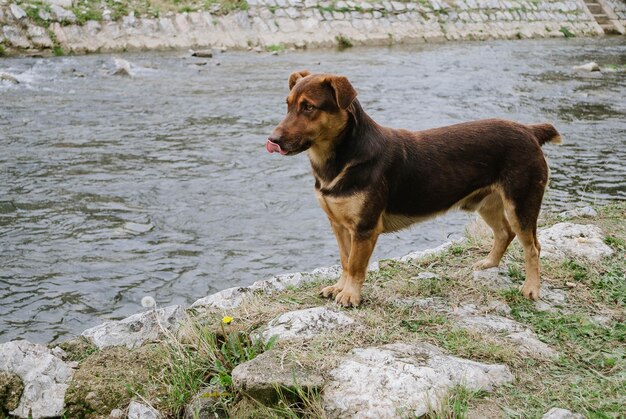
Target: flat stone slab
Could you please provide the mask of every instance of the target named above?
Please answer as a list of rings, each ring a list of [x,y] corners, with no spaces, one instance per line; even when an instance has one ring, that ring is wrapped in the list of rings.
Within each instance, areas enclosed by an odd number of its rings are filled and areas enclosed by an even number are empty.
[[[315,307],[313,308],[288,312],[281,315],[269,322],[267,328],[262,333],[263,339],[267,341],[274,336],[277,336],[279,340],[302,339],[309,339],[322,332],[340,327],[348,326],[354,323],[353,319],[342,312],[329,309],[325,307]]]
[[[491,365],[447,355],[438,347],[425,343],[396,343],[377,347],[361,348],[353,349],[337,368],[331,371],[322,395],[322,403],[329,418],[377,418],[418,417],[425,414],[434,406],[438,406],[449,390],[456,385],[462,385],[474,390],[492,391],[494,387],[513,381],[513,376],[506,365]]]
[[[538,239],[542,247],[541,256],[550,259],[563,259],[567,257],[582,257],[591,260],[596,261],[613,254],[613,250],[604,243],[604,235],[600,229],[594,225],[585,225],[563,222],[542,230],[538,234]]]
[[[234,287],[223,290],[197,300],[190,306],[193,308],[199,308],[204,307],[226,309],[238,307],[251,292],[257,292],[270,293],[283,290],[289,287],[296,287],[316,280],[331,279],[338,278],[341,274],[341,268],[337,265],[317,268],[310,272],[300,272],[277,275],[269,279],[261,280],[257,281],[248,287]]]
[[[429,257],[441,254],[447,252],[449,248],[455,244],[463,243],[463,238],[462,239],[449,241],[435,248],[412,252],[406,255],[399,258],[392,258],[392,260],[397,260],[401,262],[408,262],[420,260]]]
[[[577,208],[570,210],[564,211],[558,214],[560,217],[565,218],[586,217],[593,218],[597,216],[596,210],[589,206]]]
[[[177,305],[172,305],[161,309],[151,310],[133,315],[118,321],[110,321],[84,331],[82,335],[90,340],[100,349],[113,346],[125,346],[130,349],[136,348],[148,342],[157,341],[161,339],[166,331],[173,332],[177,330],[181,322],[185,317],[185,310],[181,307]]]
[[[129,405],[127,419],[159,419],[162,417],[157,410],[152,407],[136,401],[132,401]]]
[[[278,389],[293,389],[297,387],[305,390],[316,390],[322,387],[324,383],[323,377],[314,371],[307,370],[298,363],[282,358],[281,354],[274,350],[270,350],[247,362],[238,365],[232,372],[233,385],[241,392],[248,395],[261,402],[270,402],[276,399]]]
[[[246,296],[251,290],[245,287],[232,287],[199,299],[194,302],[190,307],[195,308],[207,307],[224,309],[235,308],[241,304]]]
[[[547,412],[542,416],[542,419],[584,419],[585,416],[581,414],[575,413],[569,410],[561,408],[554,407]]]
[[[74,371],[68,364],[57,357],[45,346],[23,340],[10,342],[0,345],[0,370],[18,375],[24,384],[24,389],[18,407],[9,414],[22,418],[29,418],[31,413],[34,419],[62,416],[65,394]]]
[[[520,351],[532,357],[537,357],[552,359],[558,356],[557,352],[545,343],[539,340],[535,333],[524,325],[511,319],[505,317],[494,315],[470,315],[458,316],[460,325],[469,329],[481,332],[490,333],[496,335],[502,335],[505,339],[518,345]]]
[[[509,276],[506,269],[497,267],[496,267],[475,271],[473,273],[473,281],[477,284],[483,285],[489,289],[497,291],[515,288],[515,285]]]

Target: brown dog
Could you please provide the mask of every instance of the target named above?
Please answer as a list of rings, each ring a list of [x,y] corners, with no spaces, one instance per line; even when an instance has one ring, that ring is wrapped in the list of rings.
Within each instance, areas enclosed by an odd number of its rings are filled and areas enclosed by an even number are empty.
[[[521,291],[526,298],[538,299],[540,287],[539,260],[540,245],[536,233],[538,216],[548,177],[548,168],[540,146],[548,142],[561,143],[560,135],[551,124],[525,125],[510,121],[494,119],[463,123],[445,127],[414,132],[383,127],[374,122],[364,111],[356,98],[357,93],[346,77],[327,74],[310,74],[307,70],[290,74],[286,117],[272,132],[266,143],[266,150],[292,156],[308,149],[315,180],[315,187],[319,203],[328,216],[339,246],[342,273],[338,283],[320,290],[325,297],[333,296],[337,302],[345,306],[358,306],[361,301],[361,290],[370,258],[379,234],[398,230],[453,208],[478,212],[494,232],[494,244],[487,258],[473,265],[477,270],[498,266],[507,247],[516,235],[524,247],[526,279]]]

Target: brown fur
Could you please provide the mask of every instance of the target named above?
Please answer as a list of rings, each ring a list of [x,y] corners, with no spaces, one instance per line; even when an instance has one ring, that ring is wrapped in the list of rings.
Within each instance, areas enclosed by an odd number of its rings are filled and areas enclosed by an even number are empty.
[[[304,71],[293,73],[289,78],[288,110],[285,118],[273,131],[267,142],[289,156],[308,150],[313,172],[318,200],[328,217],[338,243],[342,269],[342,276],[335,285],[323,288],[321,293],[345,306],[358,306],[361,301],[361,291],[370,257],[380,234],[404,228],[414,223],[443,213],[453,208],[478,212],[494,232],[494,244],[488,256],[474,265],[477,270],[497,266],[510,243],[516,235],[524,247],[527,278],[521,290],[525,298],[538,299],[540,286],[539,265],[540,246],[537,240],[537,219],[548,178],[548,168],[540,146],[548,142],[560,143],[561,137],[551,124],[525,125],[510,121],[493,119],[470,122],[416,132],[388,128],[378,125],[364,112],[356,98],[357,93],[346,77],[327,74],[310,74]]]

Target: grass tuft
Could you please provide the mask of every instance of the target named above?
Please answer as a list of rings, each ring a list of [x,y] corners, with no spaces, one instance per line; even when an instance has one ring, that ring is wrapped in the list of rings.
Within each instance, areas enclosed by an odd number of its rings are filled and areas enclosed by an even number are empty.
[[[337,44],[338,49],[342,50],[353,47],[353,43],[352,42],[349,38],[345,36],[340,34],[335,37],[336,40],[338,45]]]

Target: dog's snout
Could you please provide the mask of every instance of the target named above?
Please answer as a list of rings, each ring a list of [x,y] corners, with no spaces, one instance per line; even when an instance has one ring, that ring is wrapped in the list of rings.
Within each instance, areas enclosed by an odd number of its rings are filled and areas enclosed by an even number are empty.
[[[271,133],[268,138],[268,140],[274,143],[280,143],[282,140],[282,129],[281,131],[280,127],[276,127]]]

